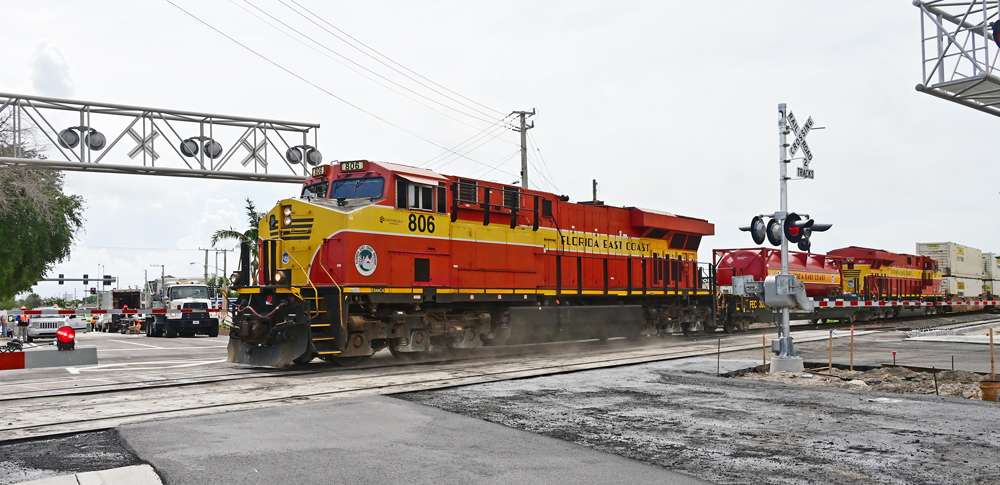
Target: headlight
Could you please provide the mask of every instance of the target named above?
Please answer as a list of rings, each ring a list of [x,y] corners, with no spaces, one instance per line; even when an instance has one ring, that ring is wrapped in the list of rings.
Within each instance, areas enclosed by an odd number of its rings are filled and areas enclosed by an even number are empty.
[[[170,314],[169,312],[169,317],[172,318],[177,318],[179,314],[175,312],[171,312]]]
[[[282,206],[282,226],[285,227],[292,225],[292,210],[290,206]]]
[[[283,269],[275,272],[274,281],[273,281],[275,285],[290,285],[290,269]]]

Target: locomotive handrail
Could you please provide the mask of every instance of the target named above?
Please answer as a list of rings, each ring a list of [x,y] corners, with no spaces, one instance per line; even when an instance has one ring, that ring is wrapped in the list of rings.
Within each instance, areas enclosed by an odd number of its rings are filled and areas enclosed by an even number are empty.
[[[707,265],[708,269],[707,274],[715,275],[715,265],[677,258],[643,257],[610,257],[602,255],[568,255],[556,253],[545,255],[555,257],[555,291],[557,296],[563,295],[566,288],[563,279],[564,258],[574,258],[576,273],[568,276],[576,278],[575,290],[578,295],[583,294],[583,259],[602,260],[603,293],[608,294],[613,291],[624,291],[626,296],[647,295],[652,291],[672,291],[677,294],[683,292],[703,290],[714,290],[715,282],[709,280],[707,289],[702,281],[705,269],[700,266]],[[625,262],[626,280],[624,286],[612,286],[608,262]],[[685,268],[691,268],[687,276],[693,280],[693,285],[680,286],[685,277]],[[657,269],[658,263],[670,266],[673,270]],[[670,276],[654,280],[656,273]],[[639,267],[640,275],[634,275],[636,263]],[[641,283],[637,282],[635,276],[640,276]],[[654,263],[650,269],[650,262]],[[594,288],[586,291],[598,290]]]
[[[539,200],[541,196],[534,194],[523,194],[519,188],[494,188],[482,186],[475,182],[465,182],[460,180],[452,183],[451,187],[452,193],[452,206],[451,221],[456,223],[458,219],[459,203],[475,204],[479,205],[483,212],[483,225],[490,225],[491,209],[510,209],[510,229],[516,228],[518,215],[521,209],[520,196],[526,196],[534,198],[534,206],[532,210],[533,217],[532,230],[537,231],[539,227]],[[490,195],[493,190],[502,191],[505,200],[507,194],[513,194],[511,198],[511,205],[490,203]],[[477,200],[471,200],[461,199],[461,186],[471,186],[476,190]],[[481,187],[484,192],[482,201],[478,200],[478,191]]]

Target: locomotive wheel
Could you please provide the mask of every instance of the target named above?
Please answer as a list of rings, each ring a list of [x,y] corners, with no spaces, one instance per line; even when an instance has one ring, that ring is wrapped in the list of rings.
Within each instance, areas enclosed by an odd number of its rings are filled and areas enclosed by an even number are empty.
[[[713,334],[717,331],[718,327],[718,325],[714,325],[706,324],[704,326],[704,332],[709,335]]]
[[[727,334],[731,334],[737,331],[738,329],[738,325],[734,322],[726,322],[723,327],[723,331]]]
[[[751,322],[749,318],[744,318],[746,319],[741,319],[738,324],[738,327],[740,331],[746,331],[750,328]]]
[[[684,335],[688,337],[692,337],[695,336],[695,332],[693,330],[694,325],[690,322],[681,322],[681,328]]]

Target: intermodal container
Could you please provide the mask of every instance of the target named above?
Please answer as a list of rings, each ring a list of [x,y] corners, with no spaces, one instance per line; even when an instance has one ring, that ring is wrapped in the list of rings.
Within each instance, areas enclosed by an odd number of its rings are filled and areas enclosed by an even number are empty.
[[[1000,255],[993,253],[984,253],[982,258],[983,264],[983,273],[982,278],[985,280],[1000,280]]]
[[[976,278],[947,276],[942,278],[941,288],[944,294],[949,297],[955,297],[976,298],[982,296],[983,292],[983,280]]]
[[[943,242],[939,243],[917,243],[917,254],[935,259],[943,276],[949,276],[981,279],[983,270],[982,261],[982,252],[978,249],[951,242]]]

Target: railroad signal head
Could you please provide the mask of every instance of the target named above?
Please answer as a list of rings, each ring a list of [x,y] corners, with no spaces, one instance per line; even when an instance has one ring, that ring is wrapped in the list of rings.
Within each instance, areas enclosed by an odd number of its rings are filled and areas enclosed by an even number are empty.
[[[761,245],[765,241],[767,227],[760,216],[754,216],[749,226],[740,226],[740,231],[750,232],[753,240],[756,245]]]
[[[783,229],[783,234],[789,243],[797,243],[804,237],[805,229],[809,229],[814,223],[812,219],[803,220],[795,213],[789,213],[784,220]]]
[[[769,242],[774,246],[780,246],[782,241],[781,228],[781,224],[775,219],[771,219],[767,225],[766,235]]]

